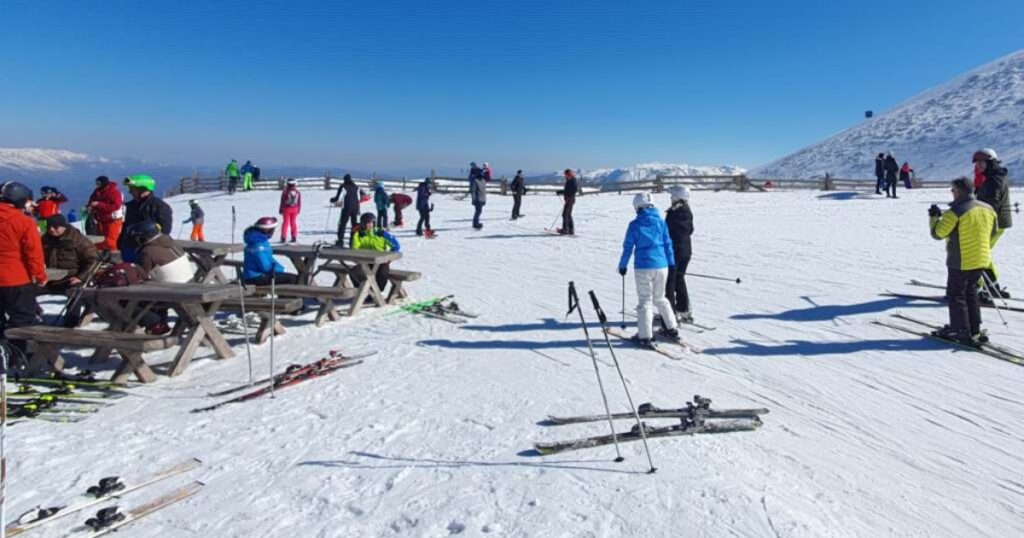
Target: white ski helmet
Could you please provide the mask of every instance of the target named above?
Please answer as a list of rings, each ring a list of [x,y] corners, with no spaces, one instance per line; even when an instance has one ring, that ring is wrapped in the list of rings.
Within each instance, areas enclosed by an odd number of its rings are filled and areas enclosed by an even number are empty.
[[[688,187],[679,185],[680,186],[674,186],[668,189],[668,191],[670,194],[673,202],[681,200],[688,201],[690,195],[690,191]]]
[[[650,194],[646,192],[642,192],[635,195],[632,203],[633,203],[634,210],[638,212],[642,209],[648,207],[652,207],[653,205]]]
[[[998,157],[994,149],[988,148],[983,148],[976,151],[972,157],[972,161],[975,162],[979,160],[997,160]]]

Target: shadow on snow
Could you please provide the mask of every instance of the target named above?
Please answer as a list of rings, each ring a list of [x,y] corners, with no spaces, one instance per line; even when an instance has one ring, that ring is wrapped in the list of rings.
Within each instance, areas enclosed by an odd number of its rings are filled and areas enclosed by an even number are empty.
[[[811,322],[818,321],[827,321],[846,316],[865,314],[878,313],[893,309],[912,308],[935,308],[934,304],[930,305],[916,304],[905,298],[894,297],[847,305],[814,305],[808,308],[793,309],[773,314],[738,314],[731,316],[731,319],[742,320],[773,319],[783,321]],[[814,303],[807,297],[802,297],[807,301]]]

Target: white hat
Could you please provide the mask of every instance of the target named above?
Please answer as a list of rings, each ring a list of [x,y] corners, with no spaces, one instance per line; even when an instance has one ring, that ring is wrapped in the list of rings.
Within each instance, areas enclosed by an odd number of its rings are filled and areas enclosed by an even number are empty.
[[[653,206],[651,199],[650,194],[646,192],[642,192],[635,195],[632,203],[635,210],[638,211],[643,208]]]
[[[297,185],[297,180],[294,178],[289,178],[286,183],[289,185]]]
[[[689,188],[685,186],[678,185],[667,189],[671,196],[673,202],[680,200],[688,201],[690,196],[690,192]]]
[[[973,156],[973,160],[978,160],[979,156],[983,156],[986,158],[983,160],[997,160],[998,157],[994,149],[988,148],[983,148],[978,150],[977,150]]]

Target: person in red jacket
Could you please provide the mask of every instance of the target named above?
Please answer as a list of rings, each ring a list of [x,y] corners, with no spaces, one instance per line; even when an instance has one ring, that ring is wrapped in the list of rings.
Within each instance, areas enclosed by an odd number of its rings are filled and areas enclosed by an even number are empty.
[[[60,206],[68,201],[65,195],[59,192],[56,188],[48,186],[43,186],[40,190],[41,199],[36,202],[35,212],[40,229],[45,232],[46,230],[46,220],[52,216],[61,213]]]
[[[297,221],[297,217],[301,211],[301,194],[297,188],[297,183],[294,178],[290,178],[281,196],[279,208],[279,213],[282,217],[283,222],[281,230],[281,243],[285,242],[290,227],[291,229],[291,242],[296,242],[298,233]]]
[[[97,225],[98,231],[105,239],[96,245],[99,250],[117,250],[117,241],[121,234],[124,216],[124,209],[123,196],[116,183],[110,181],[107,176],[98,176],[96,180],[96,188],[89,199],[88,208]]]
[[[391,199],[395,214],[395,221],[393,225],[396,227],[402,227],[404,223],[402,214],[402,210],[412,204],[412,198],[408,195],[400,193],[391,193]]]
[[[24,213],[26,204],[32,200],[32,190],[19,182],[6,182],[0,188],[0,337],[9,328],[39,324],[36,296],[47,283],[41,238],[36,223]],[[22,340],[7,340],[24,355],[26,343]]]

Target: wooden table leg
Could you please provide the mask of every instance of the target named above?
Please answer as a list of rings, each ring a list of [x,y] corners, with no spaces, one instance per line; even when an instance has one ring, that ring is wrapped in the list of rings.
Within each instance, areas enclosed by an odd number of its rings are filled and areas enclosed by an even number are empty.
[[[123,360],[115,372],[112,378],[112,382],[116,384],[126,384],[130,376],[134,374],[139,381],[143,383],[151,383],[156,380],[156,376],[152,370],[144,360],[141,352],[117,349]]]
[[[63,370],[64,362],[56,346],[52,344],[36,342],[35,351],[28,367],[28,373],[47,373],[51,370],[54,372],[59,373]]]
[[[375,304],[380,307],[387,305],[376,282],[376,273],[380,266],[380,264],[361,262],[358,265],[366,277],[363,283],[360,285],[358,293],[352,305],[348,314],[351,317],[357,315],[361,309],[365,300],[368,295],[372,297]]]

